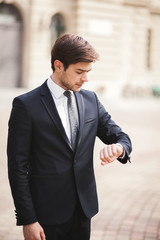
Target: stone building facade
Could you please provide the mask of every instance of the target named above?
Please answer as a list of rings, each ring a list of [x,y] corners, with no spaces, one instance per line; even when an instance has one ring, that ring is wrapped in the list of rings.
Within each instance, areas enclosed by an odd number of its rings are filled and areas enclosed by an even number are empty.
[[[68,32],[81,35],[89,41],[96,49],[100,55],[100,59],[95,65],[92,71],[89,75],[91,85],[97,88],[116,86],[115,91],[126,85],[149,86],[160,85],[160,30],[160,0],[60,0],[6,0],[4,1],[0,0],[0,87],[27,87],[32,88],[37,86],[43,82],[51,73],[50,62],[50,53],[51,47],[58,35],[64,32]]]

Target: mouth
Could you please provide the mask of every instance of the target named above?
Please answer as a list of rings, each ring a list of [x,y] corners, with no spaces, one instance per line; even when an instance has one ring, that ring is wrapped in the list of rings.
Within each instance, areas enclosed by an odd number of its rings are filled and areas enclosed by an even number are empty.
[[[83,84],[77,84],[77,85],[79,88],[82,87]]]

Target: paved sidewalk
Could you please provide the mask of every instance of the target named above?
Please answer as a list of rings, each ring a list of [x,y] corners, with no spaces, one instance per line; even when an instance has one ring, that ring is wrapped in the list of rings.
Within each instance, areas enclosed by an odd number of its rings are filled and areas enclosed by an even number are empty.
[[[92,219],[92,229],[91,240],[160,240],[160,143],[159,139],[160,129],[160,99],[147,99],[138,101],[129,99],[124,101],[116,101],[106,100],[105,104],[114,119],[125,131],[129,133],[133,143],[133,152],[131,160],[133,162],[125,165],[115,162],[104,167],[100,166],[99,155],[99,151],[104,145],[98,140],[96,141],[95,152],[95,164],[97,183],[99,198],[100,212]],[[0,141],[0,200],[0,240],[22,240],[22,228],[15,225],[14,209],[7,178],[6,155],[7,125],[11,104],[11,99],[24,90],[20,90],[13,92],[7,91],[0,91],[0,121],[1,119],[0,129],[1,134]]]

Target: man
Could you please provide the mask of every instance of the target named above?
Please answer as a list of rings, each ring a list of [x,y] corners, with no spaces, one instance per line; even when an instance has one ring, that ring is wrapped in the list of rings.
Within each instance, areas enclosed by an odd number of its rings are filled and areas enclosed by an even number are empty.
[[[92,63],[98,59],[98,55],[92,46],[81,37],[70,34],[65,34],[58,38],[53,47],[51,54],[51,61],[53,73],[41,86],[30,92],[15,98],[13,102],[13,106],[9,122],[8,147],[8,160],[9,178],[13,197],[16,209],[17,225],[23,225],[23,231],[25,240],[71,240],[86,240],[90,239],[90,220],[98,211],[98,205],[96,187],[93,166],[93,152],[95,139],[97,135],[104,143],[104,147],[100,152],[100,157],[102,165],[118,160],[123,163],[128,162],[131,149],[131,143],[129,137],[115,123],[99,101],[95,93],[85,90],[81,90],[82,85],[88,81],[87,74],[92,68]]]

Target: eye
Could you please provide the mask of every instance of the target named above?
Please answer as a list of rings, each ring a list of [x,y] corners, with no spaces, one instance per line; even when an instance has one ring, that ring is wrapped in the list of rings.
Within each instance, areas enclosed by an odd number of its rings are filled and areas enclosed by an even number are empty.
[[[81,74],[83,73],[81,72],[75,72],[80,75]]]

